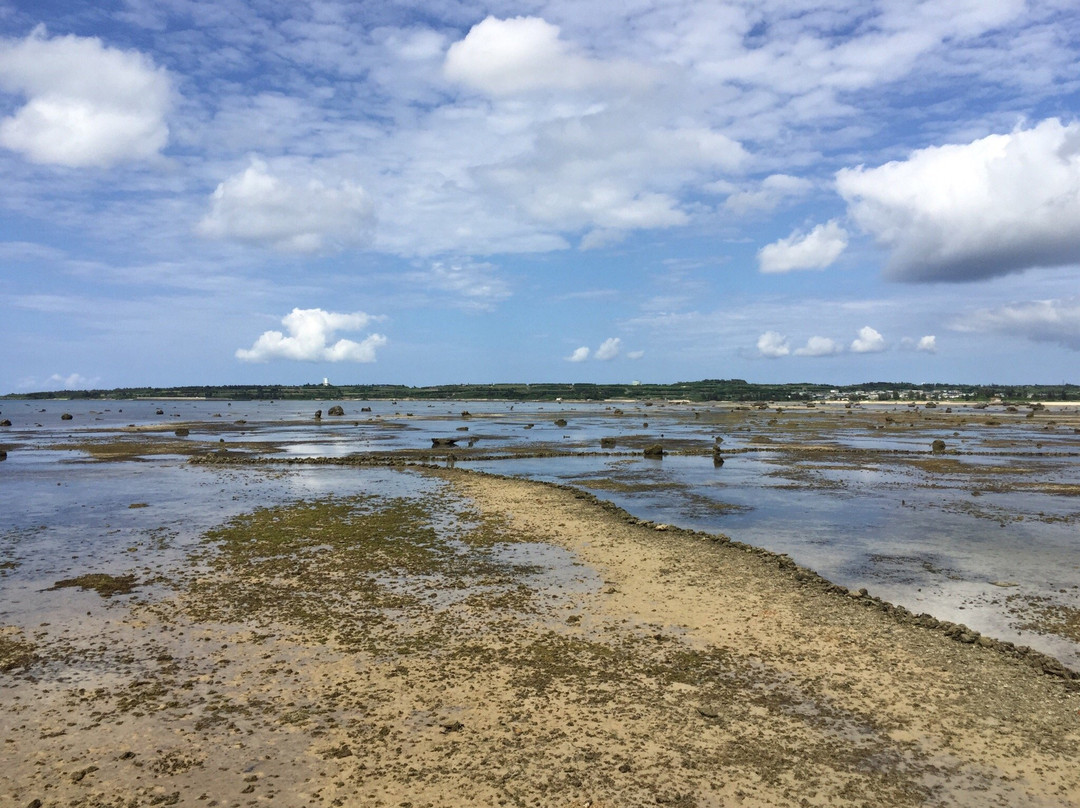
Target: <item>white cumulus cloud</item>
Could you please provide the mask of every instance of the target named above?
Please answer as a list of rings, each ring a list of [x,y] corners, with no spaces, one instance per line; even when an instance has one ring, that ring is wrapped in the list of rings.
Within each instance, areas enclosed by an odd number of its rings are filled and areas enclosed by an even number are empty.
[[[890,162],[875,168],[858,167],[837,172],[837,188],[858,225],[891,251],[886,274],[901,281],[967,281],[1004,275],[1039,266],[1057,266],[1080,261],[1080,123],[1063,124],[1057,119],[1047,119],[1034,127],[986,137],[966,144],[937,146],[915,151],[906,160]]]
[[[813,357],[817,357],[834,355],[842,352],[843,348],[839,343],[830,338],[818,336],[812,336],[807,341],[806,345],[795,350],[794,354],[798,356]]]
[[[786,356],[790,353],[790,346],[786,337],[775,331],[767,331],[760,335],[756,343],[759,354],[764,357],[775,358]]]
[[[207,237],[232,240],[294,252],[311,253],[362,241],[368,236],[374,221],[374,207],[363,188],[346,180],[338,180],[333,185],[312,176],[285,179],[271,172],[267,163],[253,157],[248,168],[219,184],[211,198],[211,209],[197,226],[197,232]]]
[[[596,350],[593,357],[598,360],[606,361],[614,359],[619,355],[621,348],[621,338],[609,338],[604,341]]]
[[[916,344],[915,348],[918,351],[930,353],[936,353],[936,336],[932,335],[927,335],[920,338]]]
[[[957,330],[970,332],[993,333],[1024,338],[1032,341],[1058,344],[1070,349],[1080,351],[1080,297],[1062,300],[1048,300],[1021,302],[994,308],[983,309],[958,319],[954,325]]]
[[[761,248],[758,253],[759,270],[764,273],[785,273],[793,270],[806,269],[822,269],[832,264],[848,245],[848,234],[835,219],[817,226],[808,233],[795,232],[790,236]]]
[[[374,332],[359,342],[343,338],[333,341],[337,331],[359,331],[376,319],[362,312],[350,313],[335,313],[322,310],[295,308],[281,320],[288,334],[275,330],[264,332],[249,349],[238,349],[234,355],[242,361],[263,362],[272,359],[286,359],[300,361],[344,361],[370,363],[376,361],[376,349],[388,343],[386,336]]]
[[[0,144],[36,163],[81,167],[108,167],[121,162],[148,159],[158,154],[168,141],[169,131],[165,118],[170,106],[171,85],[167,72],[141,53],[108,47],[99,39],[71,35],[49,38],[41,25],[23,40],[0,40],[0,89],[26,97],[26,103],[0,122]]]
[[[99,377],[88,378],[76,372],[65,376],[58,374],[53,374],[48,377],[45,384],[57,384],[66,390],[89,388],[98,383]]]
[[[601,361],[611,361],[622,354],[622,339],[613,337],[605,340],[594,350],[586,346],[577,347],[569,356],[565,357],[566,361],[575,362],[582,362],[590,359]],[[636,350],[624,354],[631,359],[639,359],[644,356],[644,351]]]
[[[884,338],[880,333],[870,326],[865,326],[858,331],[858,336],[851,344],[850,348],[852,352],[859,353],[872,353],[884,351],[886,347],[886,343]]]
[[[446,56],[443,73],[446,77],[496,96],[539,90],[574,90],[607,83],[644,82],[648,80],[648,72],[639,67],[624,63],[595,60],[582,55],[560,38],[560,28],[538,17],[517,17],[503,20],[490,16],[472,28],[465,38],[451,45]]]

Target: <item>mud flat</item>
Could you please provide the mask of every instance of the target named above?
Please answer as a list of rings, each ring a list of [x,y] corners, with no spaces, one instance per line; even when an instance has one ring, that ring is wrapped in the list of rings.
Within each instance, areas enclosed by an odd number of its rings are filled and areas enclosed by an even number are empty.
[[[0,627],[0,734],[4,742],[0,803],[15,806],[341,806],[548,805],[813,806],[1076,806],[1080,800],[1080,696],[1074,679],[1050,661],[938,625],[929,627],[864,595],[842,592],[778,557],[710,536],[642,522],[573,490],[458,470],[401,472],[424,480],[413,493],[329,497],[254,510],[211,531],[185,562],[150,579],[73,578],[40,595],[53,605],[36,628]]]

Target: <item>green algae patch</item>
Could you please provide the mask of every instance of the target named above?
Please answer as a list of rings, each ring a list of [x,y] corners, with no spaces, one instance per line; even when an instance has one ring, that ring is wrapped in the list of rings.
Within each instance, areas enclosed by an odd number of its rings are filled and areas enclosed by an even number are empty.
[[[0,628],[0,672],[9,673],[20,669],[26,669],[39,659],[35,646],[24,638],[20,630],[13,627]]]
[[[136,461],[148,456],[165,455],[190,455],[207,451],[206,447],[191,441],[149,438],[126,439],[96,441],[92,440],[68,444],[58,444],[50,448],[61,451],[80,451],[96,461],[108,462],[129,460]]]
[[[91,573],[74,578],[57,581],[49,590],[76,587],[86,590],[93,590],[103,597],[108,598],[115,595],[130,594],[137,585],[135,575],[116,576],[104,573]]]
[[[309,641],[380,653],[435,648],[462,629],[462,613],[528,610],[533,593],[520,582],[534,570],[527,565],[500,559],[499,547],[513,541],[501,519],[482,517],[464,501],[443,493],[403,498],[349,497],[304,501],[255,510],[205,534],[204,550],[193,560],[200,573],[187,576],[187,611],[197,620],[291,626]]]

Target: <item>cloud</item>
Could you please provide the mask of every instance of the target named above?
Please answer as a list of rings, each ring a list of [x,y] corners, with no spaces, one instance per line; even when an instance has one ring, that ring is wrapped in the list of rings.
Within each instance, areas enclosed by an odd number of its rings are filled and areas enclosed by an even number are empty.
[[[884,351],[886,348],[886,343],[882,335],[870,326],[865,326],[858,331],[858,336],[851,344],[850,348],[853,353],[872,353]]]
[[[607,361],[614,359],[619,355],[621,348],[621,338],[609,338],[604,341],[596,350],[593,357],[598,360]]]
[[[168,74],[140,52],[106,47],[100,39],[70,35],[48,39],[44,26],[38,26],[23,40],[0,40],[0,89],[23,95],[28,100],[13,115],[0,121],[0,144],[36,163],[80,167],[109,167],[119,163],[153,158],[166,146],[170,132],[164,118],[170,108],[171,84]]]
[[[599,347],[592,351],[586,346],[582,346],[574,350],[570,356],[565,357],[566,361],[575,362],[582,362],[591,358],[600,361],[611,361],[620,355],[622,348],[622,342],[620,338],[608,338],[601,343]],[[626,354],[629,359],[639,359],[644,356],[644,351],[633,351]]]
[[[609,63],[585,57],[560,38],[560,28],[538,17],[517,17],[503,20],[490,16],[470,29],[466,37],[450,46],[444,64],[444,76],[495,96],[507,95],[538,90],[577,90],[602,84],[645,83],[649,72],[638,66],[615,62]]]
[[[266,331],[256,340],[251,349],[238,349],[234,355],[242,361],[263,362],[273,359],[334,362],[343,361],[370,363],[376,361],[376,349],[387,344],[388,338],[374,332],[358,343],[344,338],[331,343],[336,331],[356,331],[364,328],[376,318],[361,312],[348,314],[329,312],[319,309],[294,309],[281,320],[289,336],[279,331]]]
[[[918,351],[930,353],[936,353],[936,337],[933,335],[927,335],[920,338],[916,344],[915,348]]]
[[[365,240],[374,222],[374,208],[365,190],[347,180],[338,180],[333,186],[311,176],[292,180],[282,178],[271,173],[266,162],[253,157],[248,168],[219,184],[211,197],[211,209],[196,227],[197,232],[206,237],[231,240],[290,252],[313,253]]]
[[[767,177],[753,190],[735,190],[725,199],[724,208],[738,215],[743,215],[754,211],[765,212],[772,211],[786,200],[804,195],[813,188],[813,183],[806,179],[784,174],[774,174]],[[715,187],[720,191],[726,190],[725,184],[721,184]]]
[[[846,248],[848,241],[848,234],[834,219],[823,225],[819,225],[806,235],[796,231],[790,236],[761,248],[758,253],[759,270],[764,273],[785,273],[793,270],[806,269],[822,269],[832,264]]]
[[[1014,337],[1021,337],[1032,341],[1058,344],[1070,349],[1080,351],[1080,296],[1069,299],[1021,302],[994,308],[982,309],[958,319],[953,325],[956,330],[968,332],[993,333]]]
[[[1030,129],[1017,129],[1009,134],[993,135],[964,144],[932,147],[913,152],[906,160],[890,162],[876,168],[843,169],[836,174],[837,189],[849,205],[849,212],[860,227],[890,251],[886,276],[899,281],[972,281],[1037,268],[1080,262],[1080,137],[1080,123],[1064,125],[1057,119],[1047,119]]]
[[[767,331],[759,336],[757,343],[757,350],[761,356],[772,358],[776,358],[787,356],[790,352],[790,347],[787,338],[775,331]]]
[[[53,374],[46,380],[46,384],[59,384],[64,389],[80,389],[89,388],[96,384],[100,381],[99,377],[88,378],[78,373],[72,373],[66,376],[58,374]]]
[[[492,311],[498,303],[511,297],[512,293],[507,282],[497,275],[497,268],[492,263],[462,261],[450,262],[436,261],[425,271],[407,273],[406,278],[426,291],[438,293],[440,300],[448,299],[451,304],[463,309],[477,311]]]
[[[812,336],[808,340],[805,346],[794,351],[795,356],[814,357],[831,356],[842,352],[843,349],[841,345],[833,339],[819,336]]]

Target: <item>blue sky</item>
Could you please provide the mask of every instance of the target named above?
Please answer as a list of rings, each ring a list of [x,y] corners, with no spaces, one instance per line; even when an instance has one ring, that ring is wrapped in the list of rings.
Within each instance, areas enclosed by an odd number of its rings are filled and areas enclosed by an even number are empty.
[[[142,385],[317,382],[672,381],[706,378],[847,383],[880,380],[1004,383],[1080,381],[1080,11],[1073,0],[736,0],[632,0],[617,7],[588,0],[517,2],[236,2],[232,0],[103,0],[97,3],[0,1],[0,335],[0,392]]]

